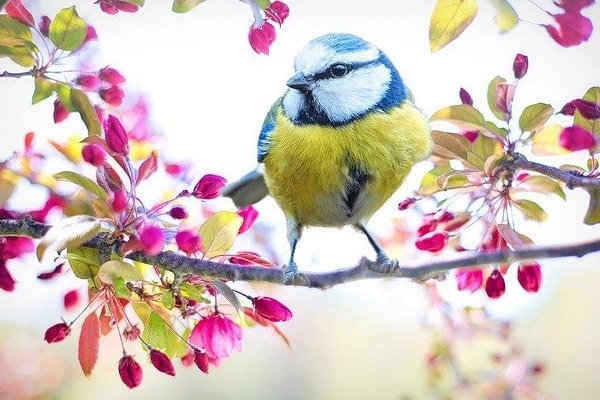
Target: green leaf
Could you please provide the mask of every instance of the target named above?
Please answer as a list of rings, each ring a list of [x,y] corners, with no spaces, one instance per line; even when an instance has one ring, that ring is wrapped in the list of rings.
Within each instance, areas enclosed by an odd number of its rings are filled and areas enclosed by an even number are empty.
[[[94,278],[97,274],[101,263],[99,251],[93,248],[82,246],[69,249],[65,257],[68,261],[75,276],[81,279],[87,279]]]
[[[553,115],[554,111],[553,107],[548,104],[542,103],[537,103],[528,106],[524,109],[519,119],[519,126],[522,132],[535,132],[541,129],[551,116]]]
[[[94,237],[100,230],[100,223],[96,218],[86,215],[76,215],[61,220],[51,227],[41,239],[37,247],[36,252],[37,258],[41,261],[45,254],[50,251],[60,252],[68,247],[77,247],[85,243]]]
[[[538,222],[542,222],[548,217],[547,213],[535,202],[530,200],[524,199],[520,199],[516,200],[513,200],[512,203],[517,209],[521,211],[526,219],[534,220]]]
[[[142,7],[144,6],[145,0],[124,0],[127,2],[131,4],[138,5],[136,6]]]
[[[81,90],[74,88],[72,88],[70,92],[70,100],[74,108],[78,112],[88,131],[88,135],[101,135],[101,125],[94,107],[85,93]]]
[[[180,288],[183,296],[199,303],[204,302],[203,296],[204,292],[203,286],[197,285],[193,285],[188,283],[184,283]]]
[[[205,1],[206,0],[174,0],[172,7],[172,11],[178,13],[184,13],[189,11],[196,7],[199,4]]]
[[[219,280],[213,280],[212,283],[219,292],[222,295],[226,298],[229,303],[233,306],[240,316],[244,315],[243,314],[243,308],[236,293],[225,283]]]
[[[430,133],[434,143],[432,154],[438,157],[449,160],[457,159],[460,160],[467,160],[467,155],[471,148],[469,141],[464,137],[462,135],[434,130]]]
[[[166,323],[160,315],[156,312],[152,311],[149,316],[143,332],[142,337],[148,344],[154,348],[162,350],[166,349],[168,345],[168,331],[169,329]]]
[[[579,111],[576,111],[574,115],[574,124],[582,127],[593,133],[596,137],[600,137],[600,119],[590,120],[583,117]],[[600,87],[590,87],[586,92],[583,97],[583,99],[594,103],[600,105]]]
[[[71,91],[76,89],[72,89],[69,85],[62,83],[57,83],[54,85],[54,89],[60,101],[65,108],[70,112],[76,111],[71,101]]]
[[[590,199],[584,220],[584,223],[588,225],[594,225],[600,223],[600,189],[596,188],[586,188],[586,190],[590,196]]]
[[[96,183],[90,179],[78,173],[71,171],[63,171],[52,175],[57,180],[64,181],[68,181],[77,185],[101,199],[105,201],[108,196],[106,192]]]
[[[468,159],[469,163],[477,169],[483,171],[485,167],[485,162],[490,156],[495,155],[503,155],[503,150],[501,144],[497,140],[483,135],[479,135],[472,145],[472,152],[468,154],[467,161]]]
[[[113,287],[116,295],[120,298],[126,299],[130,299],[132,293],[129,288],[128,288],[124,278],[121,276],[114,278],[113,285]]]
[[[226,254],[232,246],[244,219],[236,213],[227,211],[220,211],[210,216],[198,229],[198,233],[202,239],[203,248],[205,249],[204,255],[209,258]]]
[[[52,21],[49,28],[49,35],[50,39],[55,46],[60,49],[70,51],[78,49],[84,42],[87,32],[86,22],[77,14],[77,12],[74,6],[61,10]]]
[[[173,291],[171,290],[166,290],[162,292],[161,301],[163,305],[166,309],[170,310],[175,306],[176,302]]]
[[[98,358],[100,335],[100,325],[98,317],[95,312],[91,312],[85,319],[83,322],[79,338],[78,353],[78,360],[85,376],[89,378],[96,363]]]
[[[477,14],[478,10],[478,4],[477,0],[438,0],[430,20],[429,37],[431,51],[434,52],[439,50],[458,37],[471,23]]]
[[[501,110],[497,106],[497,85],[506,83],[505,79],[497,75],[490,83],[488,86],[487,97],[488,105],[490,109],[495,116],[497,118],[502,121],[506,121],[506,114]]]
[[[97,275],[103,283],[112,284],[116,279],[120,277],[124,279],[124,281],[143,281],[144,276],[140,270],[134,265],[121,260],[110,260],[101,265]]]
[[[456,105],[443,108],[434,113],[430,118],[431,121],[445,121],[450,122],[465,130],[486,130],[486,123],[485,119],[479,110],[468,104],[463,104],[459,105]]]
[[[494,18],[494,20],[499,29],[501,33],[507,32],[513,29],[517,24],[519,20],[517,14],[512,6],[505,0],[491,0],[492,4],[496,9],[497,13]]]
[[[12,61],[23,67],[30,67],[34,66],[36,60],[35,55],[38,51],[37,47],[32,41],[32,32],[29,27],[13,19],[7,15],[0,15],[0,57],[5,56],[9,57]]]
[[[34,92],[32,98],[32,104],[35,104],[49,97],[53,93],[54,89],[54,84],[50,81],[44,77],[36,76],[34,80]]]
[[[446,174],[456,171],[450,167],[445,166],[434,168],[426,173],[422,178],[419,190],[419,194],[424,196],[433,194],[438,192],[442,189],[438,183],[438,179]]]
[[[532,145],[531,150],[534,155],[556,155],[569,153],[569,151],[560,145],[559,140],[560,135],[563,129],[563,127],[557,124],[548,124],[534,134],[532,140]]]
[[[545,194],[554,194],[561,198],[561,199],[566,200],[566,196],[564,191],[558,182],[551,178],[547,176],[543,175],[530,175],[521,181],[516,188],[517,189],[530,192]]]

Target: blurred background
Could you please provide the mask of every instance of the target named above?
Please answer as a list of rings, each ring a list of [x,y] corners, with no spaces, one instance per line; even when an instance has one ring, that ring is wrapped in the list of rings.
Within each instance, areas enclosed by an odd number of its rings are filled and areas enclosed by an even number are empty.
[[[245,329],[243,350],[204,376],[195,368],[184,368],[176,362],[177,377],[172,378],[154,371],[141,348],[131,350],[144,368],[143,386],[129,391],[118,378],[117,365],[121,350],[116,337],[103,338],[99,363],[90,379],[83,377],[77,362],[77,337],[50,346],[41,340],[46,327],[76,314],[63,312],[62,293],[77,287],[85,294],[84,283],[65,279],[47,285],[34,278],[43,268],[32,258],[8,266],[18,283],[15,293],[0,293],[0,397],[8,399],[139,399],[169,397],[184,399],[435,399],[436,379],[454,381],[461,377],[437,377],[431,356],[446,339],[455,339],[458,368],[483,383],[481,391],[465,393],[454,391],[444,398],[485,398],[499,388],[484,385],[488,376],[468,373],[498,363],[508,384],[522,375],[518,362],[507,367],[496,359],[499,353],[541,364],[534,395],[527,397],[527,381],[519,398],[554,399],[596,399],[600,389],[597,373],[600,367],[600,321],[595,304],[599,303],[600,255],[543,261],[543,287],[538,294],[526,294],[517,284],[514,267],[507,275],[507,293],[498,300],[488,300],[483,293],[457,293],[451,277],[437,291],[457,318],[450,328],[432,305],[431,289],[421,284],[402,280],[357,282],[323,291],[266,285],[235,283],[236,289],[276,297],[294,311],[294,319],[281,325],[291,341],[290,349],[271,330],[260,328]],[[508,34],[500,35],[494,23],[491,2],[481,2],[478,17],[456,42],[433,54],[429,51],[428,26],[435,1],[405,2],[372,1],[368,2],[288,0],[291,12],[268,56],[259,56],[250,49],[246,35],[253,18],[247,6],[235,0],[209,0],[185,15],[170,12],[170,2],[149,2],[135,14],[106,15],[90,0],[76,2],[79,14],[95,27],[100,40],[90,48],[91,70],[110,65],[127,77],[128,102],[138,93],[149,103],[152,125],[160,136],[160,157],[193,163],[194,176],[215,172],[233,180],[254,167],[256,137],[270,104],[285,90],[285,81],[292,75],[294,54],[310,39],[327,32],[352,32],[378,45],[393,60],[413,92],[417,103],[428,115],[445,106],[459,103],[459,88],[468,89],[478,107],[485,109],[488,82],[497,75],[512,79],[512,62],[517,52],[529,56],[529,73],[520,83],[514,105],[516,110],[535,102],[546,102],[558,109],[600,82],[599,32],[594,32],[588,44],[564,49],[551,40],[544,29],[525,21]],[[32,79],[0,79],[0,160],[21,146],[25,132],[34,131],[39,137],[65,141],[71,134],[84,134],[84,126],[76,115],[57,125],[53,124],[51,99],[31,107]],[[297,262],[304,270],[325,271],[352,265],[363,255],[372,255],[363,238],[351,230],[307,229],[297,252]],[[582,226],[587,201],[585,193],[569,190],[567,203],[549,197],[544,203],[550,216],[543,224],[520,223],[523,232],[541,244],[573,243],[599,236],[600,228]],[[283,216],[270,199],[256,206],[262,214],[256,229],[267,231],[275,256],[285,260],[287,249]],[[462,329],[474,321],[457,311],[464,306],[485,306],[500,324],[510,322],[509,341]],[[426,165],[421,165],[389,204],[372,219],[373,230],[383,238],[392,234],[397,202],[416,188]],[[53,15],[73,1],[23,1],[35,16]],[[529,22],[549,22],[533,2],[514,2],[520,15]],[[408,260],[432,257],[405,247],[391,250],[390,254]],[[24,208],[37,202],[36,193],[23,190],[16,205]],[[583,11],[597,26],[600,22],[600,7],[596,4]],[[251,239],[237,243],[238,249],[256,250]],[[563,159],[546,157],[542,161],[559,165]],[[539,6],[552,10],[552,2],[539,0]],[[10,68],[5,59],[0,59],[0,72]],[[233,207],[225,202],[217,207]]]

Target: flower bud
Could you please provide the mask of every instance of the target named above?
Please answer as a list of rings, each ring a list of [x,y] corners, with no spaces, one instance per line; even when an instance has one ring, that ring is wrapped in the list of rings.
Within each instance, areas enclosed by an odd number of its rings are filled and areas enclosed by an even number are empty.
[[[151,224],[147,224],[142,227],[139,232],[140,241],[145,251],[149,255],[155,255],[159,254],[162,250],[164,246],[165,241],[165,237],[163,232],[158,226]]]
[[[49,17],[44,15],[45,16],[42,16],[38,26],[40,33],[45,37],[49,37],[49,28],[51,23],[51,19]]]
[[[54,325],[47,329],[45,333],[44,340],[48,342],[48,343],[52,343],[59,342],[63,340],[69,335],[71,331],[70,326],[63,322]]]
[[[126,156],[129,152],[128,136],[124,128],[118,118],[112,115],[109,115],[103,124],[105,135],[106,142],[109,149],[115,153],[122,156]]]
[[[289,7],[283,2],[278,0],[273,2],[265,9],[265,13],[267,17],[275,22],[280,25],[285,21],[289,14]]]
[[[80,86],[87,91],[93,91],[99,88],[101,83],[100,79],[98,76],[91,74],[82,74],[75,79],[75,83]]]
[[[268,297],[261,296],[259,297],[253,297],[252,302],[256,312],[263,317],[273,322],[286,321],[292,318],[292,312],[284,305],[275,299]]]
[[[517,273],[517,277],[520,284],[526,291],[531,293],[538,292],[541,286],[542,277],[540,264],[536,262],[531,262],[529,263],[523,263],[519,265]]]
[[[410,197],[401,201],[398,205],[398,210],[402,211],[412,207],[413,204],[415,204],[416,200],[414,197]]]
[[[16,282],[6,267],[6,263],[5,260],[0,260],[0,289],[9,292],[14,291]],[[1,240],[5,238],[0,238]]]
[[[448,242],[449,236],[448,232],[444,231],[433,231],[425,234],[417,239],[415,242],[416,247],[420,250],[435,252],[442,250]]]
[[[517,54],[514,60],[513,65],[513,69],[514,75],[516,79],[521,79],[526,73],[528,69],[528,57],[524,55],[520,54]]]
[[[257,210],[251,205],[250,205],[242,209],[237,212],[243,219],[242,225],[240,227],[238,233],[243,233],[249,229],[257,218],[259,214]]]
[[[456,277],[458,285],[458,290],[468,290],[472,293],[482,287],[483,281],[483,271],[478,268],[460,268],[456,270]]]
[[[54,100],[53,119],[54,123],[59,123],[63,121],[69,116],[69,112],[64,106],[58,98]]]
[[[188,255],[194,254],[200,251],[200,238],[195,232],[187,230],[182,230],[177,233],[175,237],[176,243],[180,250],[184,252]]]
[[[568,127],[564,128],[559,136],[559,144],[566,149],[572,151],[584,150],[593,148],[596,144],[596,140],[594,136],[586,129],[575,125],[575,126]]]
[[[125,94],[121,88],[116,85],[114,85],[108,88],[102,89],[98,92],[101,99],[106,103],[110,105],[118,107],[122,104]]]
[[[220,176],[211,174],[206,174],[197,182],[193,190],[192,195],[197,198],[202,199],[212,199],[218,197],[222,189],[226,183],[226,179]]]
[[[119,73],[116,69],[107,66],[98,71],[98,75],[101,80],[106,82],[112,85],[117,85],[125,82],[124,76]]]
[[[99,167],[103,165],[106,161],[106,153],[100,146],[93,144],[86,144],[82,149],[82,156],[84,160],[95,167]]]
[[[208,374],[209,372],[209,359],[207,353],[204,351],[194,349],[194,361],[197,367],[204,373]]]
[[[132,356],[128,355],[124,355],[119,361],[118,370],[121,379],[126,386],[131,389],[136,387],[140,385],[143,375],[141,366],[134,360]]]
[[[579,112],[584,118],[591,120],[600,118],[600,105],[588,100],[582,99],[576,99],[571,101],[571,103]]]
[[[150,359],[153,366],[158,370],[168,375],[175,376],[175,370],[172,362],[169,357],[165,354],[155,349],[150,349]]]
[[[178,220],[187,218],[188,214],[184,207],[180,206],[173,206],[169,212],[169,215],[173,218]]]
[[[270,23],[265,21],[260,26],[256,27],[252,26],[250,29],[248,37],[250,44],[252,48],[256,53],[263,54],[269,54],[269,47],[274,41],[276,37],[276,32],[274,27]]]
[[[485,290],[488,296],[493,299],[499,298],[505,291],[506,288],[504,279],[498,269],[494,269],[490,275],[487,279],[485,285]]]
[[[462,104],[470,105],[472,106],[473,105],[473,101],[471,95],[463,88],[461,88],[459,92],[459,96],[461,100]]]

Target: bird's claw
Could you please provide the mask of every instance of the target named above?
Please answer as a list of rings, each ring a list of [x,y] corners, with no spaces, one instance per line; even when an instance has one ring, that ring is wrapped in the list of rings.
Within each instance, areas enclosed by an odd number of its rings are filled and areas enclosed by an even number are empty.
[[[379,254],[375,262],[369,264],[369,268],[374,271],[379,273],[386,274],[397,272],[399,269],[399,264],[397,260],[389,258],[386,254]]]
[[[297,266],[294,264],[288,264],[284,270],[283,277],[283,281],[285,285],[293,285],[306,286],[309,284],[309,280],[307,276],[303,273],[299,272]]]

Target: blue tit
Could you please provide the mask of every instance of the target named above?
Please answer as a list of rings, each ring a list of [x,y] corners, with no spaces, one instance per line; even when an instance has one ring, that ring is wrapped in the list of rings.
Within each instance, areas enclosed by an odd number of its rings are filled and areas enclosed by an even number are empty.
[[[415,164],[430,155],[432,142],[428,120],[424,114],[413,105],[411,96],[399,73],[387,56],[374,45],[352,34],[335,33],[324,35],[312,40],[300,51],[295,60],[295,73],[287,82],[288,89],[273,105],[265,118],[258,140],[258,167],[238,181],[229,184],[222,194],[231,198],[236,206],[243,207],[256,202],[269,194],[275,199],[286,217],[290,254],[284,273],[284,282],[293,284],[307,278],[299,272],[294,260],[295,250],[304,227],[313,226],[336,227],[352,225],[365,235],[378,257],[373,269],[385,273],[397,269],[397,262],[389,259],[365,226],[367,221],[399,187]]]

